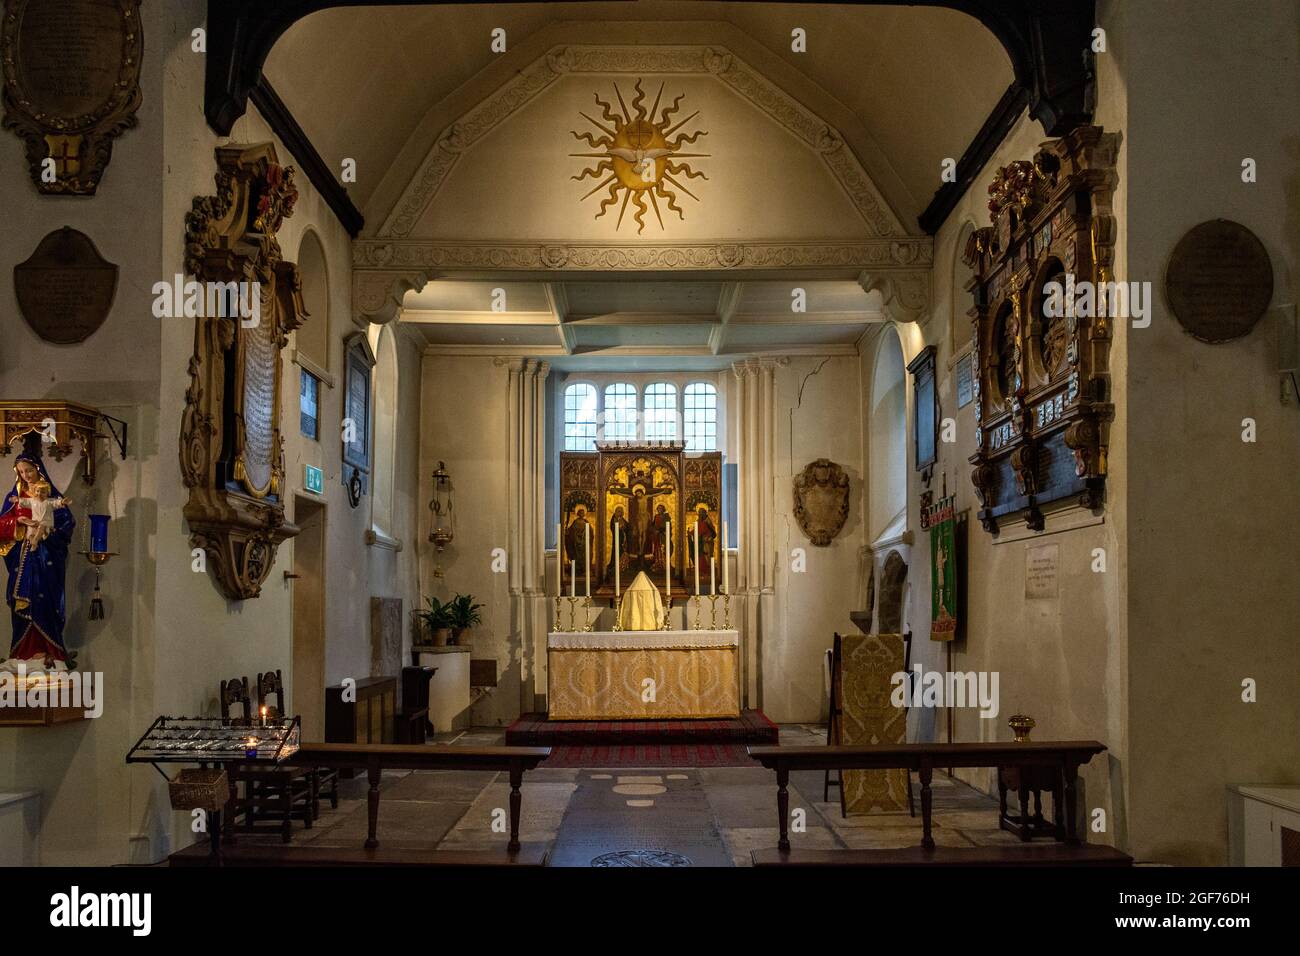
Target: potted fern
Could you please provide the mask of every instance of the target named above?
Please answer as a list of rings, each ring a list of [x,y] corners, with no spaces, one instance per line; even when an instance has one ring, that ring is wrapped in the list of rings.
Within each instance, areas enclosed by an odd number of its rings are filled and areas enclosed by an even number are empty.
[[[451,643],[458,644],[463,633],[468,629],[481,624],[480,609],[485,605],[474,603],[472,595],[457,593],[444,607],[448,609],[448,616],[451,628]]]
[[[417,612],[417,616],[428,629],[430,633],[433,646],[441,647],[447,646],[451,637],[453,626],[452,610],[453,602],[442,602],[437,598],[431,596],[425,599],[429,607]]]

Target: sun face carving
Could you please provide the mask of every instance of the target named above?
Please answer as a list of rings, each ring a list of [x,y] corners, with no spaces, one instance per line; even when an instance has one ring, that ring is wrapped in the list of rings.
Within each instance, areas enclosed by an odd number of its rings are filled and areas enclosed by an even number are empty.
[[[634,85],[635,95],[629,109],[616,82],[614,89],[620,113],[594,93],[594,97],[601,110],[601,123],[583,111],[580,115],[604,134],[598,137],[589,132],[570,131],[576,139],[584,140],[598,152],[574,153],[571,157],[596,158],[601,161],[570,178],[578,181],[606,176],[582,197],[582,201],[608,187],[595,218],[602,218],[614,204],[620,206],[616,229],[621,228],[629,202],[638,208],[633,216],[638,225],[638,234],[644,230],[646,212],[652,208],[660,227],[664,228],[659,198],[684,221],[684,214],[670,185],[698,202],[699,198],[675,177],[708,180],[707,176],[676,160],[705,157],[710,154],[680,152],[681,148],[708,134],[704,131],[675,133],[698,116],[698,111],[675,123],[671,121],[685,95],[679,95],[656,118],[664,89],[662,83],[649,112],[643,106],[645,95],[639,78]]]

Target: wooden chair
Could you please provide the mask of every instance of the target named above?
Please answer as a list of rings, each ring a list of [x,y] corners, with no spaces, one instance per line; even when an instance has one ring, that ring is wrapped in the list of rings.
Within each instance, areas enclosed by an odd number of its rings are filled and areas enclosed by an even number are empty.
[[[284,689],[280,669],[258,674],[257,681],[258,709],[259,716],[264,708],[268,719],[278,718],[285,715]],[[331,809],[338,809],[338,770],[323,768],[309,768],[305,771],[310,790],[310,801],[312,820],[319,818],[319,795],[328,786]]]

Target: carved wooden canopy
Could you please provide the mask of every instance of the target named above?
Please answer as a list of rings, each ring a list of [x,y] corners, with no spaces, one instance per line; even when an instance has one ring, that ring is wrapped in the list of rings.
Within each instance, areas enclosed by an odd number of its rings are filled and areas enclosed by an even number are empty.
[[[992,225],[974,231],[963,254],[975,274],[968,286],[976,301],[970,312],[978,364],[975,378],[976,452],[970,458],[973,481],[982,505],[978,515],[985,530],[996,533],[999,517],[1024,514],[1029,528],[1041,531],[1044,521],[1040,505],[1073,497],[1084,507],[1101,508],[1107,466],[1108,424],[1114,414],[1110,401],[1108,360],[1115,296],[1097,296],[1111,281],[1115,222],[1111,214],[1117,136],[1087,125],[1043,146],[1031,161],[1016,161],[1001,169],[990,188]],[[1062,295],[1053,290],[1081,292],[1089,287],[1091,298]]]
[[[296,265],[283,260],[276,232],[297,201],[293,167],[281,167],[271,143],[254,146],[217,148],[216,195],[196,198],[186,218],[186,271],[200,283],[191,291],[200,299],[180,441],[180,470],[191,495],[184,509],[194,547],[202,548],[221,591],[233,601],[257,597],[274,561],[278,544],[299,530],[285,521],[283,498],[284,470],[281,432],[281,350],[306,317]]]

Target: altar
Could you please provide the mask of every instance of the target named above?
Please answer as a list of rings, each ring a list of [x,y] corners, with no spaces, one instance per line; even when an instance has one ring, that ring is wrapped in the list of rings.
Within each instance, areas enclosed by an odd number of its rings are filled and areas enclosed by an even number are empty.
[[[738,672],[739,635],[736,630],[551,632],[547,638],[548,674],[548,715],[550,720],[644,720],[739,717],[740,711]]]

